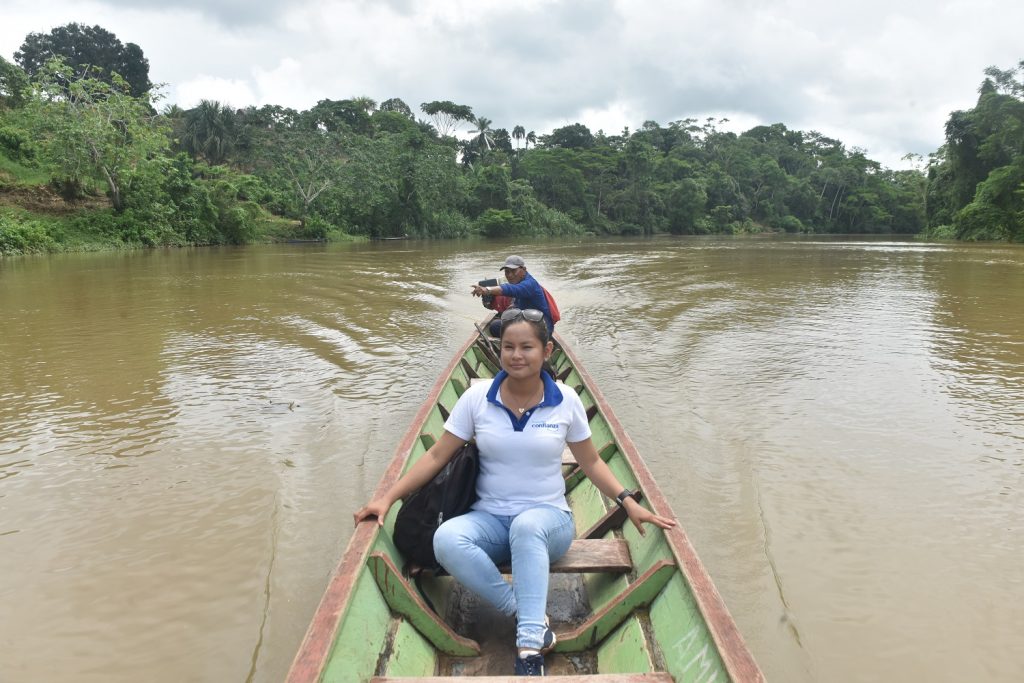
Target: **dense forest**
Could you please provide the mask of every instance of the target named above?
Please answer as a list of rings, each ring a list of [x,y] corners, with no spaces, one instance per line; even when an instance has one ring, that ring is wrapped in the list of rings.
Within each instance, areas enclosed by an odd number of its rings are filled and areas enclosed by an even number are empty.
[[[11,63],[0,56],[0,253],[141,246],[242,243],[271,240],[348,238],[578,235],[729,234],[763,232],[924,234],[931,237],[984,240],[1024,240],[1024,62],[1009,71],[988,68],[975,109],[951,113],[946,128],[946,144],[927,158],[916,157],[918,170],[893,171],[866,157],[865,151],[812,131],[791,130],[781,123],[756,127],[740,134],[720,130],[724,121],[686,119],[608,134],[578,123],[539,134],[518,125],[503,129],[468,105],[442,100],[421,103],[417,110],[397,97],[378,102],[367,97],[321,101],[305,112],[272,105],[237,110],[212,100],[188,110],[162,102],[142,50],[99,27],[70,24],[44,34],[30,33]]]

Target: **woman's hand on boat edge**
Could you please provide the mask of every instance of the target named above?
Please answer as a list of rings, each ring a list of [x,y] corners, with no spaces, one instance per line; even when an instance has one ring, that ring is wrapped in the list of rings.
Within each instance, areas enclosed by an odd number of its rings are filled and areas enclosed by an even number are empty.
[[[624,504],[627,514],[642,537],[646,534],[642,524],[648,523],[652,524],[662,529],[668,529],[676,526],[676,520],[671,518],[658,515],[644,507],[631,498],[627,498]]]
[[[361,522],[375,516],[378,526],[383,526],[384,519],[392,503],[382,499],[375,499],[353,513],[355,527]]]
[[[604,461],[600,458],[591,438],[579,442],[569,442],[568,446],[580,467],[597,488],[610,498],[614,498],[622,488],[621,484]],[[628,516],[641,535],[645,535],[644,524],[649,523],[663,529],[673,528],[677,524],[674,519],[658,515],[639,504],[633,497],[627,497],[623,503]]]
[[[421,456],[405,474],[388,490],[353,513],[355,525],[375,515],[379,526],[383,526],[385,516],[392,505],[399,500],[404,500],[407,495],[418,489],[432,479],[467,441],[445,430],[438,441]]]

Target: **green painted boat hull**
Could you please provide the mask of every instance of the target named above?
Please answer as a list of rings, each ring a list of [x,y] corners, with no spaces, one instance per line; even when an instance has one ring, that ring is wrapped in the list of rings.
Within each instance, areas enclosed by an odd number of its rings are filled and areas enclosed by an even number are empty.
[[[643,537],[628,523],[605,532],[602,537],[625,539],[633,567],[627,574],[598,572],[552,575],[550,607],[559,641],[554,653],[548,655],[549,675],[622,674],[613,680],[651,680],[645,674],[676,681],[760,681],[764,679],[718,593],[681,527],[665,531],[650,526]],[[511,675],[514,625],[509,618],[490,613],[449,578],[424,578],[418,587],[401,572],[405,561],[389,539],[399,505],[394,505],[381,528],[371,521],[360,524],[331,579],[288,675],[291,683],[370,681],[376,677],[421,677]],[[559,378],[578,392],[588,412],[594,443],[622,485],[642,491],[643,504],[663,515],[674,516],[634,445],[573,353],[556,335],[557,347],[551,361]],[[441,436],[446,416],[474,379],[494,377],[498,369],[495,356],[481,336],[474,334],[462,347],[432,389],[400,444],[377,489],[383,492]],[[580,534],[607,517],[616,507],[570,465],[565,466],[567,495]]]

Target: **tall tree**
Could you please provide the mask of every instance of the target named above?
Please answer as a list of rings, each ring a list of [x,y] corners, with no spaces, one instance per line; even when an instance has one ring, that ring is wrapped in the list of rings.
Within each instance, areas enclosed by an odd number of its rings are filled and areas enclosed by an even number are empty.
[[[511,136],[516,142],[516,148],[518,152],[520,143],[526,136],[525,128],[521,125],[516,125],[512,131]]]
[[[411,108],[400,98],[391,98],[380,103],[379,111],[392,111],[400,113],[411,119],[415,118]]]
[[[128,83],[115,74],[112,85],[98,79],[76,76],[71,69],[56,58],[42,70],[36,80],[28,107],[45,156],[64,178],[76,182],[92,178],[106,183],[112,207],[117,211],[123,210],[125,196],[141,167],[168,148],[168,138],[162,119],[153,112],[153,99],[146,92],[140,97],[131,96]]]
[[[474,139],[481,151],[490,151],[494,146],[494,142],[493,131],[491,127],[492,120],[488,118],[479,116],[472,119],[476,129]]]
[[[643,234],[650,234],[654,232],[654,213],[656,198],[653,188],[653,176],[657,155],[656,150],[648,143],[633,137],[625,146],[623,164],[626,178],[628,182],[628,191],[623,193],[619,203],[620,216],[630,225],[639,227]]]
[[[700,184],[695,179],[685,179],[671,183],[666,189],[665,196],[665,206],[668,231],[672,234],[693,234],[699,231],[698,224],[703,214],[707,200],[707,196]]]
[[[296,129],[265,131],[257,141],[261,165],[268,175],[281,177],[293,200],[294,212],[304,229],[312,207],[325,192],[337,184],[341,169],[348,160],[344,152],[340,135],[327,131]]]
[[[1024,81],[1020,77],[1024,72],[1024,61],[1016,67],[1005,71],[992,66],[985,70],[986,78],[982,81],[976,106],[971,109],[952,112],[946,124],[946,143],[935,156],[928,170],[927,204],[929,227],[953,226],[955,236],[961,239],[1021,239],[1024,235],[1024,185],[1021,181],[1021,172],[1024,167]]]
[[[512,154],[512,144],[511,137],[507,129],[503,128],[499,128],[492,131],[493,147],[498,150],[507,154]]]
[[[594,137],[588,128],[584,124],[576,123],[571,125],[555,129],[551,134],[545,137],[544,142],[546,147],[574,149],[584,149],[593,147],[594,143]]]
[[[298,125],[301,116],[296,110],[278,105],[264,105],[258,108],[251,106],[243,110],[241,114],[241,121],[244,126],[255,129],[291,129]]]
[[[359,96],[351,99],[353,106],[363,109],[368,114],[372,114],[372,112],[376,110],[377,104],[375,100],[367,96]]]
[[[433,101],[421,103],[421,111],[431,117],[434,126],[441,137],[446,137],[452,134],[459,122],[472,121],[474,117],[471,107],[454,103],[450,101]]]
[[[581,222],[586,210],[586,181],[583,174],[573,163],[578,160],[573,150],[557,149],[540,149],[531,154],[524,156],[520,166],[523,174],[533,188],[538,199],[548,206],[563,212]]]
[[[364,135],[370,134],[373,128],[368,110],[368,105],[373,102],[367,98],[360,98],[356,100],[333,100],[327,99],[321,100],[313,107],[301,115],[308,128],[324,130],[328,132],[336,132],[349,131]]]
[[[149,80],[149,64],[140,47],[133,43],[122,44],[116,35],[97,25],[91,27],[74,22],[53,29],[48,33],[29,33],[20,49],[14,54],[15,60],[30,76],[36,76],[53,57],[61,57],[74,72],[82,76],[82,69],[97,69],[99,78],[113,85],[112,74],[117,73],[130,85],[129,94],[138,98],[153,87]]]
[[[197,107],[186,112],[181,142],[187,151],[194,157],[202,157],[212,165],[222,164],[234,148],[237,141],[238,132],[235,113],[229,106],[216,101],[202,100]]]
[[[22,106],[25,100],[25,92],[29,83],[27,75],[22,69],[0,56],[0,110],[7,108],[16,108]]]
[[[987,67],[984,71],[988,78],[993,84],[998,92],[1016,97],[1018,99],[1024,99],[1024,80],[1018,77],[1024,75],[1024,60],[1020,60],[1015,68],[1006,70],[1002,70],[994,66]]]

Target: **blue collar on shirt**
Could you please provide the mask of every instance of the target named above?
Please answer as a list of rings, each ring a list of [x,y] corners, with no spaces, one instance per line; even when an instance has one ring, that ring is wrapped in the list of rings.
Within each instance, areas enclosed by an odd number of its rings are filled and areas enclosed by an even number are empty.
[[[498,393],[501,383],[509,376],[506,371],[502,370],[495,376],[487,393],[488,402],[502,408],[510,418],[514,431],[523,431],[530,418],[537,408],[548,406],[558,406],[563,400],[563,395],[556,383],[547,372],[541,371],[541,377],[545,387],[542,401],[525,412],[521,417],[517,417],[512,411],[498,400]]]

